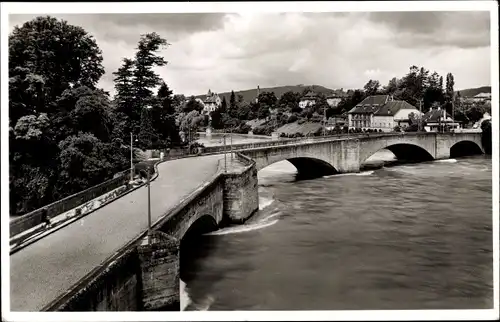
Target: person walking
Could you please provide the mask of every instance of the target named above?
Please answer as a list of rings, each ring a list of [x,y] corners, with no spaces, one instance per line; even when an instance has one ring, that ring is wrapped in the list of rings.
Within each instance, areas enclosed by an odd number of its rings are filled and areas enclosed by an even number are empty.
[[[51,222],[49,217],[48,214],[47,208],[43,208],[42,211],[42,223],[46,229],[51,227]]]

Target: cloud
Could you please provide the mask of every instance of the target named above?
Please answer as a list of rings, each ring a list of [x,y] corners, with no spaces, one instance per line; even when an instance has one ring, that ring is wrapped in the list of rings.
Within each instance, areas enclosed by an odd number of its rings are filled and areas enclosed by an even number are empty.
[[[407,73],[411,65],[423,66],[442,75],[451,72],[455,75],[456,87],[460,89],[490,84],[489,14],[480,12],[385,12],[369,13],[358,12],[354,13],[299,13],[163,14],[143,14],[55,15],[83,28],[94,36],[103,53],[106,72],[100,82],[101,87],[113,92],[112,72],[117,70],[123,57],[133,57],[140,34],[156,31],[172,45],[160,52],[170,64],[156,70],[175,92],[188,95],[204,93],[210,89],[217,92],[254,88],[258,85],[262,87],[301,84],[317,84],[332,88],[361,88],[370,79],[378,79],[383,86],[394,76],[400,77]],[[11,28],[35,16],[9,16]]]
[[[407,48],[416,47],[429,47],[448,46],[460,48],[472,48],[490,46],[490,16],[489,12],[480,12],[374,12],[369,14],[369,19],[374,22],[386,25],[394,34],[394,39],[399,45]]]

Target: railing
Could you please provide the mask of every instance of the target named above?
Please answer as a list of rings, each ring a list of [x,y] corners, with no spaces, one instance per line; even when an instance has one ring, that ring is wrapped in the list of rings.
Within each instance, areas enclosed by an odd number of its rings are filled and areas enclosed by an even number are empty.
[[[75,208],[108,192],[128,182],[129,178],[127,175],[130,173],[130,169],[128,169],[118,173],[116,177],[103,182],[102,183],[56,201],[50,204],[13,219],[9,222],[10,228],[10,238],[24,231],[34,227],[42,223],[42,210],[46,208],[48,217],[53,217]]]

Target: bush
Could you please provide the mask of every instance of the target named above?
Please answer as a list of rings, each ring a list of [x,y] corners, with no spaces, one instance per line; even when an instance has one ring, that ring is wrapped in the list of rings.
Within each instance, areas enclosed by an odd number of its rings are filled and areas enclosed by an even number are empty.
[[[398,125],[396,125],[393,129],[394,132],[401,132],[401,127]]]
[[[293,114],[289,116],[287,120],[287,123],[292,123],[298,120],[298,119],[297,115]]]

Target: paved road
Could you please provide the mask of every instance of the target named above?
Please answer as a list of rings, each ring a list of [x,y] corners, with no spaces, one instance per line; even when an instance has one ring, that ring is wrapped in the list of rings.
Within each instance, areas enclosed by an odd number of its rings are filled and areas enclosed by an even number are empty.
[[[48,236],[10,256],[11,286],[11,311],[38,311],[68,289],[82,277],[147,228],[147,187],[142,187],[135,191]],[[166,162],[159,165],[159,177],[151,183],[151,205],[152,223],[160,217],[181,199],[193,191],[216,173],[218,161],[223,155],[208,156],[182,159]]]

